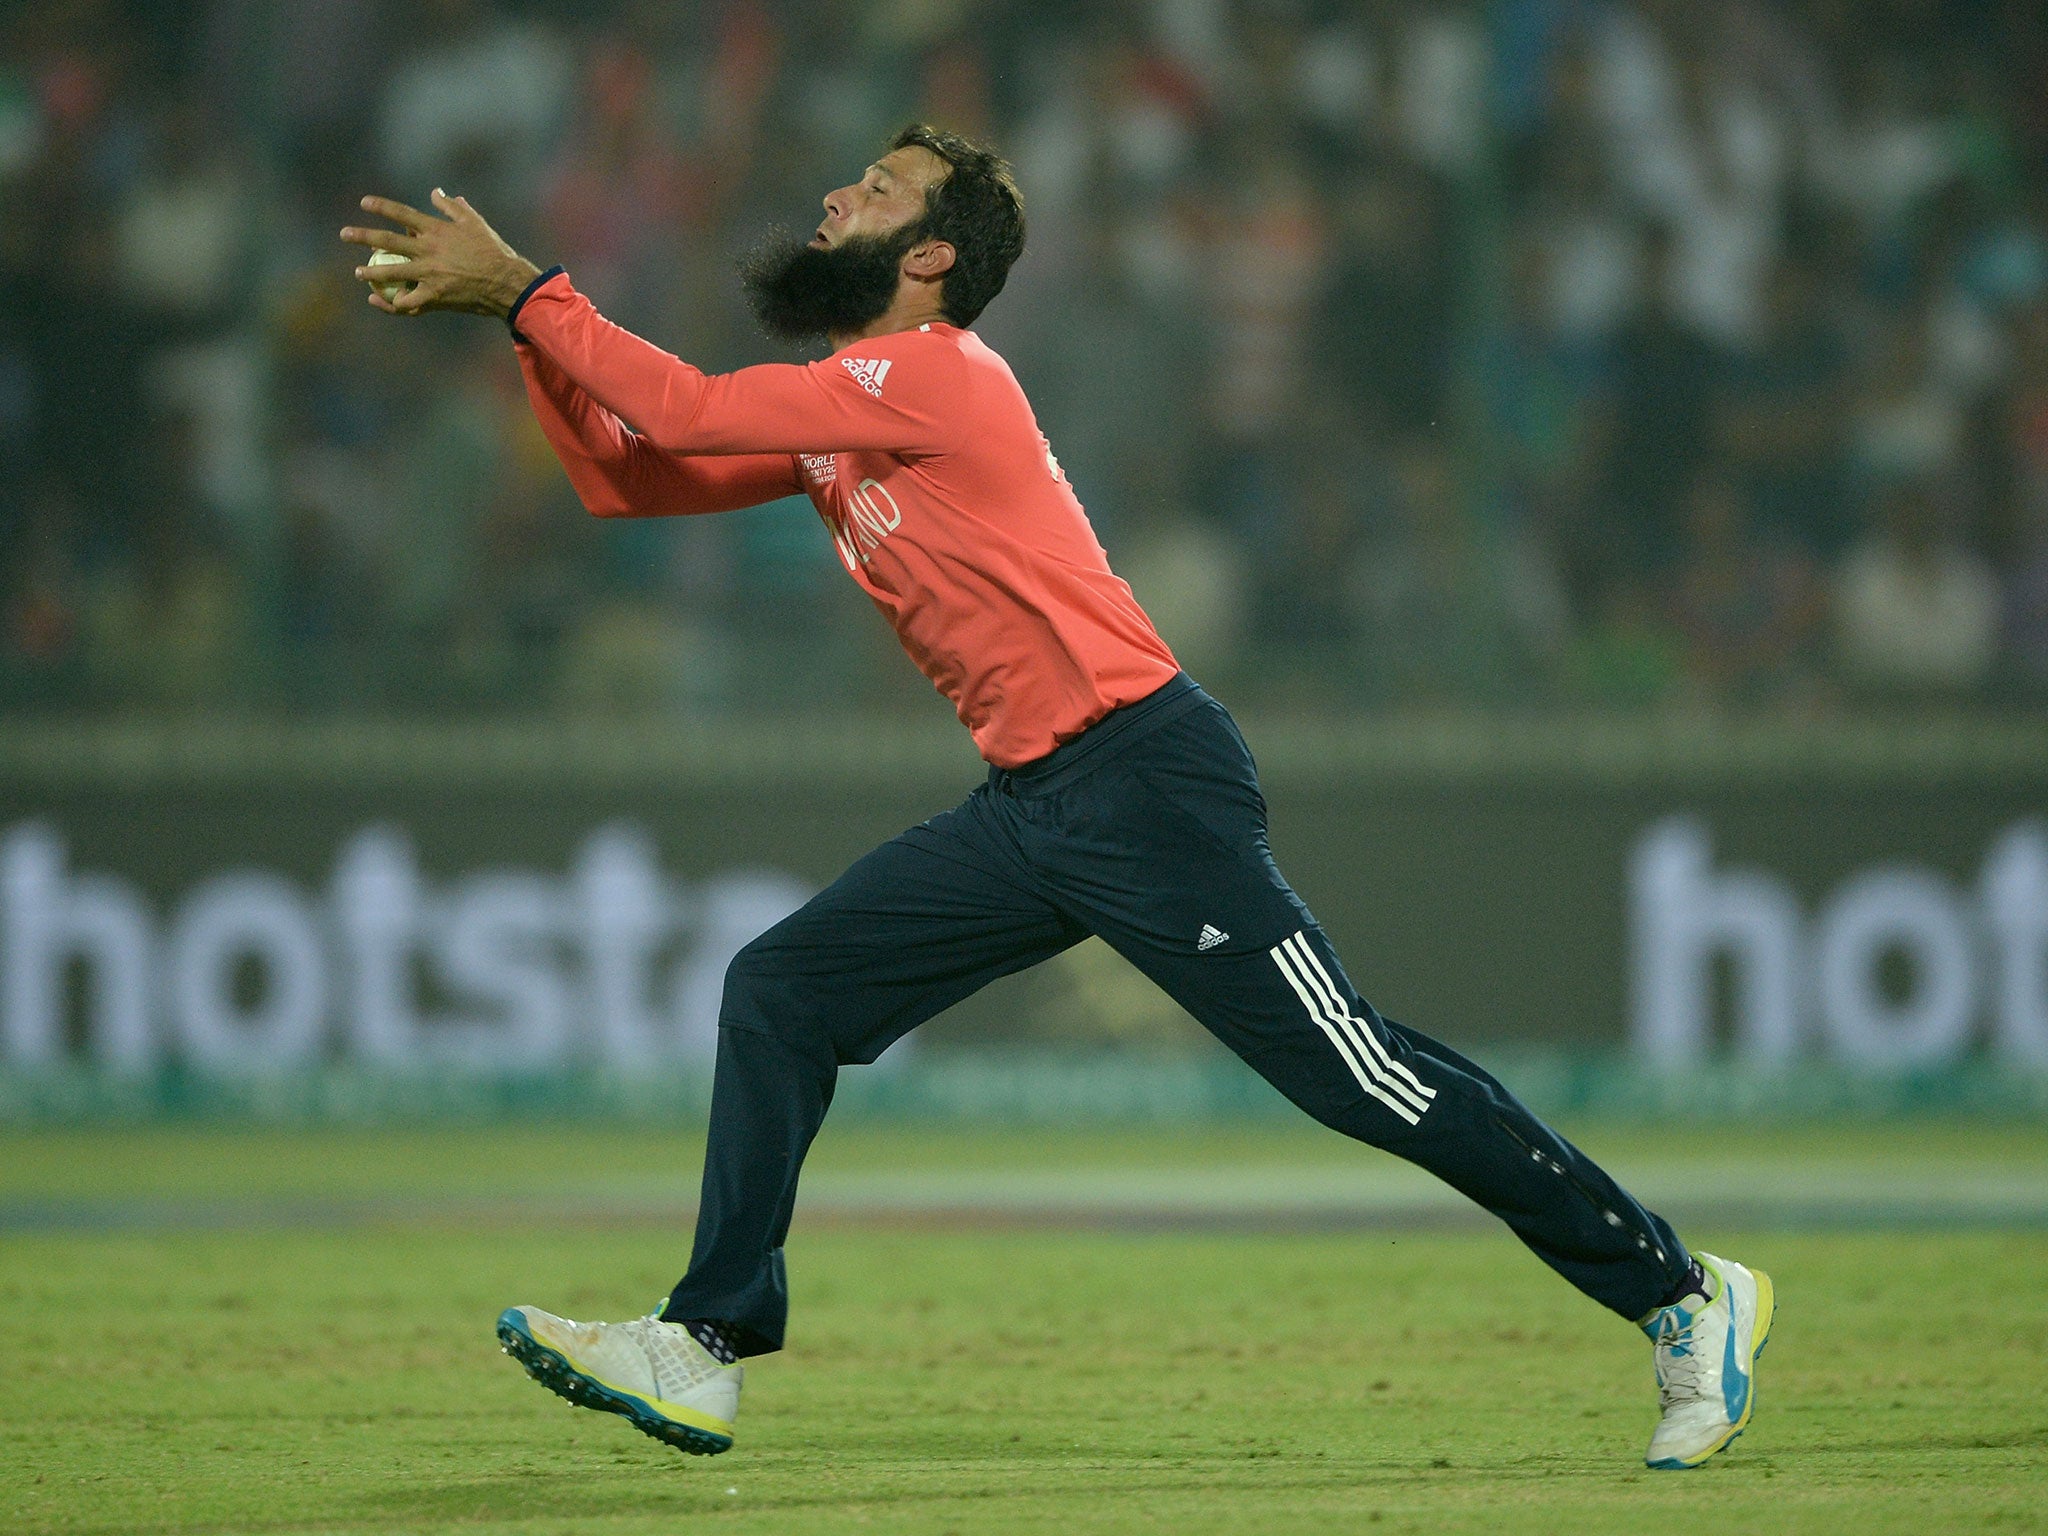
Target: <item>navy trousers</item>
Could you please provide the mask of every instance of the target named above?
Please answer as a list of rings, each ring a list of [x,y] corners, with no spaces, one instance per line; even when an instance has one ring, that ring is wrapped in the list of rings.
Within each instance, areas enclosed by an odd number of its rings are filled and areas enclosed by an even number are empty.
[[[892,839],[735,956],[725,982],[702,1193],[692,1261],[662,1312],[670,1320],[716,1319],[742,1354],[780,1349],[788,1311],[783,1252],[803,1160],[829,1106],[840,1066],[871,1062],[904,1033],[987,984],[1098,934],[1305,1112],[1327,1126],[1423,1166],[1501,1218],[1539,1257],[1589,1296],[1631,1320],[1652,1311],[1686,1273],[1691,1259],[1674,1232],[1480,1068],[1450,1049],[1379,1015],[1355,990],[1324,933],[1273,863],[1255,765],[1228,712],[1184,675],[1025,769],[996,771],[959,806]]]

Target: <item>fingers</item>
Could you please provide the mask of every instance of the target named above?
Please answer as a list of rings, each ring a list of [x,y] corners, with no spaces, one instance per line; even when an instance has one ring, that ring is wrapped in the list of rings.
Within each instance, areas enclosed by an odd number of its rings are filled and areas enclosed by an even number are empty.
[[[358,265],[353,272],[357,279],[380,285],[407,282],[419,282],[425,280],[435,269],[415,259],[401,262]]]
[[[447,195],[441,188],[435,188],[432,194],[433,205],[453,222],[479,225],[484,223],[464,197]]]
[[[360,200],[364,210],[397,223],[414,232],[422,231],[441,221],[431,214],[425,213],[397,201],[373,196],[366,196]]]
[[[339,234],[342,241],[389,251],[410,257],[424,255],[424,249],[418,237],[395,230],[366,228],[350,226],[342,229]]]
[[[423,283],[391,299],[373,288],[367,296],[370,306],[386,313],[406,317],[417,317],[431,306],[435,291]],[[389,268],[379,268],[380,277]]]
[[[404,260],[356,265],[353,275],[373,288],[367,299],[372,307],[393,315],[410,316],[442,309],[496,313],[476,297],[472,257],[493,242],[502,246],[467,201],[435,187],[430,197],[436,213],[426,213],[390,199],[372,196],[361,199],[364,210],[404,227],[401,231],[349,225],[340,232],[342,241],[389,252]],[[461,235],[449,226],[464,226]]]
[[[468,202],[465,197],[448,195],[441,188],[435,188],[432,195],[433,204],[453,222],[474,224],[488,228],[487,224]]]
[[[421,282],[401,294],[392,302],[392,312],[403,315],[416,315],[422,313],[431,306],[442,290],[439,283]]]

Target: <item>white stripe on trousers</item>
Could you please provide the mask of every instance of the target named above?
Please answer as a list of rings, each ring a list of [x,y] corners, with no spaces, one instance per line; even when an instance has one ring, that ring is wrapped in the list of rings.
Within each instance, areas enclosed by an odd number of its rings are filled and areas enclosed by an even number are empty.
[[[1304,932],[1298,931],[1287,943],[1313,983],[1319,981],[1318,991],[1333,1014],[1348,1020],[1384,1069],[1399,1079],[1395,1086],[1407,1085],[1403,1090],[1419,1110],[1426,1110],[1428,1101],[1436,1097],[1436,1090],[1422,1084],[1406,1064],[1394,1058],[1367,1023],[1350,1014],[1329,974],[1307,941]]]
[[[1268,952],[1313,1020],[1326,1034],[1367,1094],[1381,1101],[1410,1124],[1417,1124],[1437,1091],[1422,1084],[1404,1063],[1394,1060],[1366,1021],[1351,1014],[1323,966],[1306,941],[1304,931],[1299,931]]]

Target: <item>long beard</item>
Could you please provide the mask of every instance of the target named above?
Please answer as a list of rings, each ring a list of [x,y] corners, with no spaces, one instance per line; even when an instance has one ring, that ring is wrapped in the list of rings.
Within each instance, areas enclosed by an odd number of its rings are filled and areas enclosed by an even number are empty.
[[[814,247],[779,230],[773,231],[740,262],[740,278],[759,325],[774,339],[796,343],[860,330],[885,313],[897,293],[901,259],[920,235],[915,225],[890,235],[850,237],[833,248]]]

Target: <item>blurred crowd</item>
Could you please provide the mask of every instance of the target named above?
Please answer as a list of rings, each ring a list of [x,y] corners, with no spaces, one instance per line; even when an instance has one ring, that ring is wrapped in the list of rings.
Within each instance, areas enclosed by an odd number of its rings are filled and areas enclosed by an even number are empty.
[[[905,700],[926,690],[844,576],[806,503],[714,518],[601,524],[582,516],[531,421],[502,325],[464,316],[398,321],[368,309],[335,233],[367,190],[423,204],[436,184],[463,194],[533,260],[562,263],[608,315],[712,370],[777,356],[744,315],[733,262],[774,224],[797,230],[911,118],[993,138],[1018,165],[1030,248],[978,329],[1011,360],[1108,549],[1192,671],[1303,707],[1712,707],[1820,711],[1897,698],[2028,709],[2048,698],[2048,11],[2035,0],[757,0],[50,0],[0,17],[0,707],[726,709],[820,697]]]

